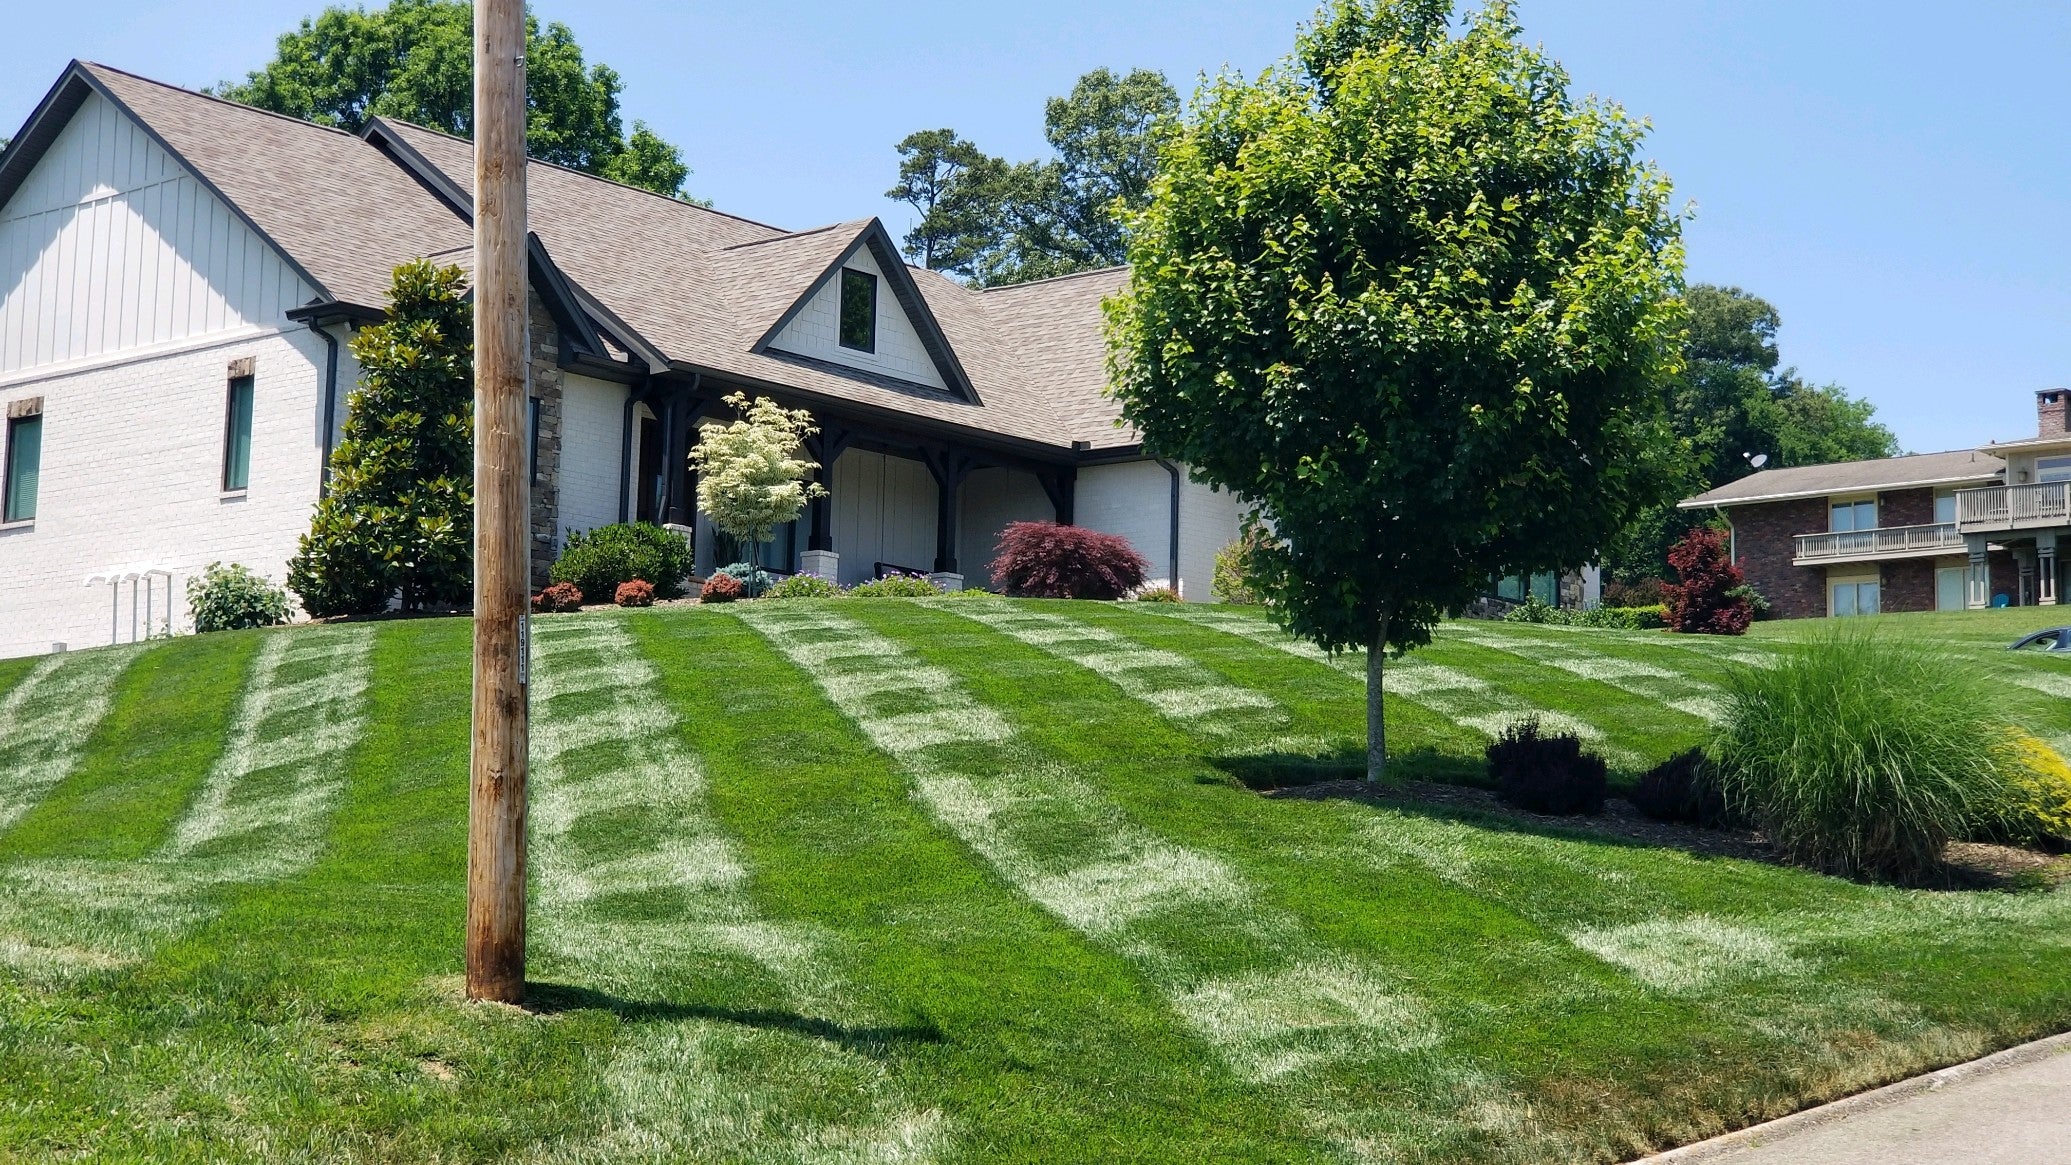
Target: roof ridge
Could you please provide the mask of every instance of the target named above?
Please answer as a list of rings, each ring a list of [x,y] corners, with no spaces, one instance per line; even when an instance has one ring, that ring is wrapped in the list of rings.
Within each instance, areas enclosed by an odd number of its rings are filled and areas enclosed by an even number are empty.
[[[1016,289],[1109,273],[1128,270],[1128,264],[1118,264],[1014,283],[996,285],[975,289],[983,293],[989,293],[997,291],[1011,291]]]
[[[203,91],[190,89],[99,62],[83,60],[79,64],[91,69],[102,70],[170,91],[250,113],[285,121],[297,125],[350,138],[358,138],[356,134],[337,126],[332,126],[266,109]]]
[[[718,249],[722,251],[734,251],[769,244],[788,241],[839,230],[845,227],[859,229],[868,223],[871,219],[860,219],[828,224],[803,230],[788,232],[762,239],[757,239],[728,245]]]
[[[662,194],[647,188],[632,185],[527,154],[527,162],[662,200],[673,205],[704,212],[775,231],[784,232],[785,228],[669,195]],[[403,126],[456,142],[465,143],[471,148],[473,144],[471,139],[389,115],[373,115],[386,123]]]

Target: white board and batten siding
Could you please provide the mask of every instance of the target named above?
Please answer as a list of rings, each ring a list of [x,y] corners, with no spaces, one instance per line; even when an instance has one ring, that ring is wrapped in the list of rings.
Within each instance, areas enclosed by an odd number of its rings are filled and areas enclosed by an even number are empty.
[[[286,261],[118,108],[96,93],[88,97],[29,177],[0,211],[0,375],[279,322],[288,309],[310,301],[315,294]]]
[[[932,475],[920,461],[854,449],[846,451],[835,461],[830,501],[833,541],[840,558],[839,581],[845,586],[871,579],[877,562],[924,571],[932,570],[935,559],[938,491]]]
[[[1214,555],[1238,536],[1245,507],[1233,495],[1187,479],[1181,466],[1179,559],[1176,579],[1171,554],[1171,476],[1165,468],[1152,460],[1137,460],[1080,467],[1076,478],[1075,519],[1080,526],[1126,537],[1148,562],[1152,583],[1175,586],[1186,601],[1209,602]]]
[[[159,566],[172,570],[173,626],[185,625],[184,582],[214,561],[241,563],[280,582],[317,496],[321,469],[324,341],[284,313],[315,295],[287,262],[115,106],[90,95],[0,212],[0,404],[42,398],[41,479],[34,521],[0,528],[0,657],[128,640],[133,622],[126,586],[112,621],[109,586],[87,587],[86,578],[119,567]],[[229,364],[247,357],[253,361],[255,395],[248,489],[230,495],[221,490]],[[340,404],[357,371],[340,341]],[[163,579],[151,614],[166,618]]]
[[[808,298],[804,306],[767,345],[771,349],[835,363],[946,391],[948,386],[922,342],[919,332],[890,288],[882,270],[867,247],[859,249],[843,266],[875,276],[877,292],[875,350],[868,353],[839,344],[840,270],[834,271]]]

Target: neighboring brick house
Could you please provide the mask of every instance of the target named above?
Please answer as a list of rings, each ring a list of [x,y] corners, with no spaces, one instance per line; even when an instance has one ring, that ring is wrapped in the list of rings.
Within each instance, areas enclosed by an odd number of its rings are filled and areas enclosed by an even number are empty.
[[[377,117],[358,135],[286,118],[77,61],[66,69],[0,160],[0,657],[126,640],[185,621],[183,583],[214,561],[239,562],[279,581],[319,497],[357,373],[348,345],[353,330],[384,317],[392,270],[413,258],[471,266],[472,150],[468,142]],[[538,582],[569,533],[623,520],[670,524],[694,539],[701,573],[739,554],[699,516],[686,455],[701,425],[726,416],[723,396],[742,390],[811,411],[821,431],[809,445],[830,495],[765,549],[765,562],[855,582],[892,567],[981,582],[999,529],[1014,519],[1052,518],[1124,535],[1185,598],[1206,598],[1213,556],[1239,532],[1239,501],[1187,479],[1185,468],[1148,457],[1108,396],[1101,302],[1127,281],[1119,268],[983,291],[908,265],[874,218],[793,233],[535,161],[529,168],[533,450],[531,562]]]
[[[1976,449],[1761,471],[1681,502],[1682,509],[1715,509],[1731,524],[1733,556],[1779,617],[1794,618],[1886,612],[1972,609],[2008,605],[2055,605],[2063,581],[2058,539],[2071,537],[2071,434],[2065,427],[2067,389],[2045,389],[2037,394],[2038,436]]]

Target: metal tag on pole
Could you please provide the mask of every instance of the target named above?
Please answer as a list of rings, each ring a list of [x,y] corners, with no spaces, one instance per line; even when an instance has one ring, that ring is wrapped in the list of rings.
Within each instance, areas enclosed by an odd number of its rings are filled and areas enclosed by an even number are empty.
[[[524,11],[522,0],[476,0],[474,98],[475,145],[474,288],[475,442],[474,652],[466,944],[466,988],[469,999],[521,1003],[525,987],[526,837],[528,753],[529,486],[525,438],[528,364],[526,247]]]

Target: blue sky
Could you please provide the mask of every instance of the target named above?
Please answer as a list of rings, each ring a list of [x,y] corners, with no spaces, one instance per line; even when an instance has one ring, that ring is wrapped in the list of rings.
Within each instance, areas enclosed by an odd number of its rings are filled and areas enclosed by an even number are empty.
[[[2071,383],[2071,104],[2062,77],[2071,53],[2071,4],[2006,2],[1987,5],[1760,0],[1521,0],[1526,32],[1567,65],[1578,88],[1615,99],[1656,125],[1649,149],[1697,211],[1688,233],[1691,279],[1742,285],[1780,307],[1784,357],[1812,381],[1837,382],[1872,400],[1909,450],[1937,450],[2032,433],[2032,389]],[[900,234],[911,215],[880,197],[896,171],[892,144],[913,129],[950,125],[992,152],[1019,158],[1041,153],[1041,103],[1093,66],[1162,68],[1185,93],[1201,71],[1257,69],[1284,54],[1313,0],[1183,4],[1174,0],[1056,0],[1040,5],[983,2],[664,4],[626,0],[537,0],[537,13],[569,24],[592,59],[609,62],[626,78],[625,110],[685,147],[695,192],[733,212],[796,228],[878,212]],[[84,57],[193,87],[240,75],[268,58],[274,37],[317,7],[316,0],[98,0],[93,5],[23,4],[10,14],[0,58],[0,122],[17,126],[69,58]]]

